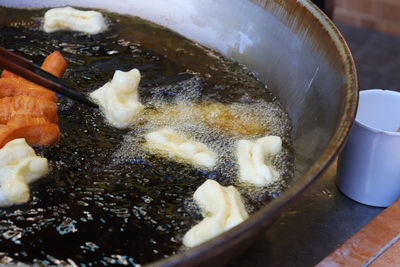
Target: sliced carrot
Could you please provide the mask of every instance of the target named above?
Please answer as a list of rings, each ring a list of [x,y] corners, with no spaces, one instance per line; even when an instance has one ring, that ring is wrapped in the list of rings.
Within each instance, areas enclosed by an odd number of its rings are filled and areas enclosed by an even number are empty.
[[[2,147],[10,141],[19,138],[25,138],[28,144],[33,145],[48,145],[56,143],[59,139],[60,135],[59,129],[57,124],[49,122],[46,118],[35,118],[28,115],[18,115],[11,118],[5,127],[0,127],[0,148]]]
[[[0,124],[6,124],[14,115],[29,115],[33,117],[43,117],[47,119],[51,122],[58,123],[57,110],[57,105],[55,102],[35,97],[24,95],[20,96],[8,97],[0,98]]]
[[[3,97],[15,96],[26,95],[42,98],[46,100],[55,101],[57,100],[56,94],[53,92],[43,87],[22,78],[0,78],[0,98]]]
[[[59,51],[55,51],[46,57],[41,67],[44,70],[58,77],[62,77],[62,76],[66,70],[67,64],[64,58]]]

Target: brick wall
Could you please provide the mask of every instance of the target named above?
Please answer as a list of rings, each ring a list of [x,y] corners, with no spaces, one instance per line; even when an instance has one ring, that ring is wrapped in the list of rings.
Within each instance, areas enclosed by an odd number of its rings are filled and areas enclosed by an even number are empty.
[[[335,0],[334,20],[355,25],[360,25],[386,32],[400,35],[400,0]]]

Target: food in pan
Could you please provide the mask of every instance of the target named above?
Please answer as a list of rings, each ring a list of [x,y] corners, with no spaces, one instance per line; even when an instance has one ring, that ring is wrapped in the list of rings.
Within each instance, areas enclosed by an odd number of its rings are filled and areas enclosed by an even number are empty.
[[[45,58],[42,64],[41,68],[46,71],[58,77],[62,77],[66,69],[67,65],[66,61],[62,55],[59,51],[54,51]],[[18,78],[23,81],[28,82],[30,82],[29,81],[7,70],[3,70],[1,74],[1,78]],[[47,90],[51,93],[52,91]]]
[[[105,114],[107,121],[113,126],[119,128],[124,128],[128,127],[144,107],[139,100],[138,86],[140,81],[140,73],[137,69],[133,69],[128,72],[118,71],[120,70],[115,71],[112,80],[90,94],[91,98],[100,105]]]
[[[194,165],[209,168],[213,167],[216,163],[217,155],[205,145],[201,143],[187,138],[183,135],[172,129],[168,128],[163,128],[146,134],[145,137],[147,146],[154,151],[159,152],[168,156],[172,156],[179,160],[183,160],[189,162]]]
[[[2,147],[11,140],[19,138],[25,138],[30,145],[48,145],[56,143],[59,139],[60,134],[57,122],[58,122],[56,98],[55,93],[47,89],[29,81],[7,70],[2,70],[0,81],[0,147]],[[56,76],[61,77],[66,69],[66,62],[60,53],[56,51],[47,56],[42,65],[42,68]]]
[[[59,128],[57,124],[50,122],[46,118],[42,117],[34,117],[30,115],[15,115],[4,125],[0,125],[0,147],[3,147],[7,143],[12,140],[19,138],[25,138],[27,142],[31,145],[48,145],[55,144],[59,140],[60,134]]]
[[[236,136],[257,135],[262,135],[265,131],[265,127],[262,123],[262,119],[258,116],[249,110],[220,103],[211,103],[207,105],[199,105],[199,114],[201,114],[201,119],[205,121],[206,124],[211,127],[215,127],[220,129],[224,132],[230,135]]]
[[[199,223],[190,229],[183,237],[183,244],[188,247],[194,247],[232,228],[247,219],[248,215],[239,192],[232,186],[224,187],[214,180],[208,179],[196,190],[193,196],[194,200],[201,207],[202,214],[205,218]]]
[[[257,186],[264,186],[275,181],[279,178],[280,174],[271,164],[271,157],[282,151],[282,141],[280,137],[276,136],[266,136],[253,141],[241,139],[237,143],[237,147],[236,154],[238,159],[239,169],[239,178],[241,181],[250,183]]]
[[[278,101],[249,69],[162,27],[134,17],[106,13],[109,30],[93,35],[70,31],[43,32],[40,20],[47,10],[21,10],[0,8],[9,15],[0,17],[0,44],[37,63],[53,51],[59,50],[69,65],[63,79],[71,88],[87,95],[111,80],[116,69],[126,73],[135,68],[140,70],[140,94],[137,98],[144,107],[126,129],[119,129],[104,120],[103,110],[94,109],[58,95],[58,123],[61,135],[57,143],[48,147],[32,146],[37,154],[49,160],[49,175],[30,185],[31,199],[25,204],[0,210],[0,244],[3,249],[0,255],[0,262],[46,265],[64,265],[146,264],[188,249],[183,243],[183,236],[205,218],[193,197],[194,192],[208,179],[215,181],[225,188],[234,185],[244,203],[245,210],[249,216],[284,191],[292,174],[293,150],[291,140],[291,121]],[[240,139],[255,140],[267,135],[278,136],[282,139],[282,151],[271,158],[271,164],[281,177],[263,188],[239,181],[238,172],[239,168],[235,145]],[[214,166],[209,168],[163,156],[146,146],[146,134],[168,127],[191,141],[201,142],[218,156]]]
[[[84,11],[80,10],[70,7],[64,7],[62,8],[54,8],[47,11],[44,16],[44,23],[43,27],[45,32],[52,32],[62,30],[78,31],[90,34],[97,34],[107,29],[107,24],[105,19],[101,13],[93,10],[88,11]]]
[[[0,97],[18,96],[22,95],[26,95],[35,97],[39,97],[45,100],[52,101],[56,101],[56,95],[54,92],[50,91],[45,88],[35,84],[22,78],[11,77],[7,74],[8,75],[2,75],[0,79]],[[2,73],[6,72],[4,69]]]
[[[48,163],[47,159],[36,155],[34,150],[26,143],[25,139],[21,138],[10,141],[2,148],[0,150],[0,207],[8,206],[28,202],[30,195],[28,184],[33,182],[48,173]]]
[[[54,101],[50,101],[39,97],[35,97],[27,95],[20,95],[18,96],[10,97],[6,97],[0,98],[0,111],[1,109],[0,118],[0,124],[7,124],[12,117],[16,115],[30,115],[33,117],[42,117],[46,119],[50,122],[56,123],[58,122],[57,113],[57,105]]]
[[[1,74],[0,83],[0,97],[14,96],[27,95],[51,101],[56,101],[57,98],[55,93],[45,88],[27,80],[7,70],[3,70]],[[43,69],[60,78],[64,73],[66,69],[66,62],[60,52],[56,51],[46,57],[42,65]]]

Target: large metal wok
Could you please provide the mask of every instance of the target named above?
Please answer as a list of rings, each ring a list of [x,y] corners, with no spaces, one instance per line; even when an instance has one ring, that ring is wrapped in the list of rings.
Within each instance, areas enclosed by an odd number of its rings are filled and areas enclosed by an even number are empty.
[[[294,180],[287,190],[240,225],[200,246],[155,263],[154,266],[184,265],[189,266],[208,264],[223,264],[243,250],[276,218],[288,204],[322,174],[342,148],[354,119],[357,103],[357,79],[353,59],[343,38],[331,21],[308,0],[190,0],[148,0],[103,1],[95,0],[0,0],[0,5],[16,7],[41,7],[67,5],[102,8],[117,12],[136,15],[168,27],[189,38],[219,51],[223,54],[241,62],[257,72],[259,77],[280,100],[287,110],[294,124],[294,139],[296,154]]]

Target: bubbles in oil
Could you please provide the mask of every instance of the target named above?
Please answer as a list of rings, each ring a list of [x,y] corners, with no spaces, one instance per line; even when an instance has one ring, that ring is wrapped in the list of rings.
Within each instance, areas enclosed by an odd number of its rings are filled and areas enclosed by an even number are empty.
[[[291,169],[290,162],[290,121],[286,114],[279,105],[261,99],[250,104],[246,103],[220,104],[209,102],[199,102],[202,89],[202,80],[198,77],[194,77],[188,80],[167,87],[153,88],[153,97],[143,103],[149,107],[136,121],[129,132],[124,136],[124,140],[117,151],[113,155],[113,164],[131,160],[148,158],[151,152],[147,151],[144,145],[144,134],[165,127],[172,128],[196,141],[206,144],[210,149],[218,154],[218,162],[216,167],[211,170],[201,170],[206,174],[199,178],[202,182],[207,178],[218,179],[211,174],[216,174],[223,178],[219,180],[224,184],[235,184],[246,197],[255,201],[263,201],[266,194],[277,195],[284,189],[284,180],[279,181],[265,188],[260,188],[243,183],[239,183],[237,177],[238,169],[235,149],[237,140],[242,139],[255,139],[267,135],[276,135],[281,137],[285,146],[280,154],[274,156],[272,161],[275,168],[283,174]],[[153,167],[161,169],[174,164],[172,159],[165,159],[163,165]],[[187,163],[181,171],[184,172],[195,167]],[[212,118],[208,118],[209,113],[213,113]],[[254,207],[249,206],[250,211],[254,211]],[[174,175],[183,176],[180,172]]]
[[[35,149],[39,154],[49,159],[51,167],[49,176],[31,185],[31,201],[23,205],[0,210],[0,263],[22,263],[42,265],[130,265],[145,264],[181,251],[181,237],[192,225],[202,218],[192,199],[193,192],[207,179],[213,179],[224,185],[236,184],[237,165],[234,156],[234,143],[240,138],[255,138],[269,134],[282,136],[285,149],[271,161],[282,174],[284,180],[267,188],[260,189],[238,184],[249,212],[255,211],[283,190],[292,170],[292,152],[290,134],[290,120],[275,98],[265,88],[243,65],[227,60],[215,52],[190,42],[174,33],[137,18],[110,14],[111,30],[103,34],[92,36],[76,33],[59,32],[51,34],[41,32],[38,18],[44,14],[44,10],[20,10],[4,9],[9,15],[0,17],[0,43],[39,64],[51,51],[60,50],[68,62],[68,69],[64,77],[70,87],[84,93],[91,92],[111,79],[115,69],[126,71],[135,67],[141,70],[140,99],[148,107],[130,130],[114,129],[105,124],[102,113],[60,96],[58,102],[59,125],[62,139],[56,146]],[[143,134],[163,126],[170,126],[209,146],[219,154],[217,168],[210,170],[195,168],[185,163],[165,159],[143,149]],[[208,118],[216,114],[224,123],[217,125]],[[263,127],[251,125],[255,121]]]

